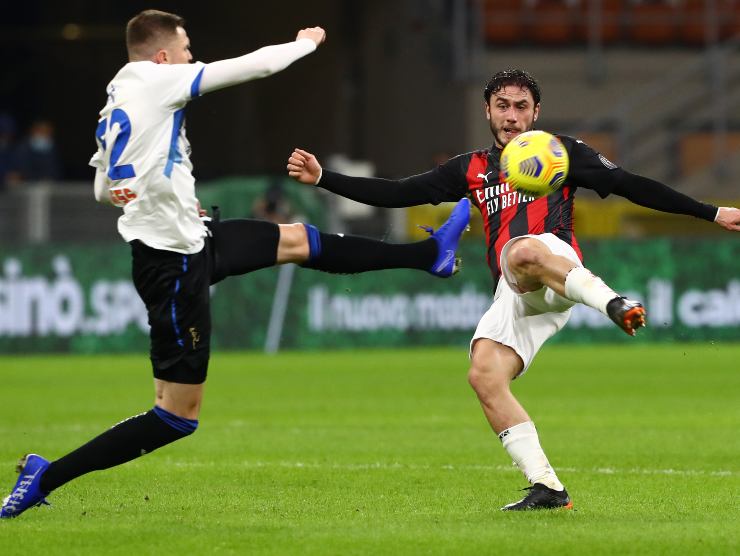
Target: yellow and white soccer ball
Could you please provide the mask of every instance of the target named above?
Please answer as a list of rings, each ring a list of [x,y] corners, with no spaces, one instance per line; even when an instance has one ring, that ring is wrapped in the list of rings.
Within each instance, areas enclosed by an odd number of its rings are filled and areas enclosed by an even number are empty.
[[[517,136],[506,145],[501,156],[500,166],[506,182],[516,190],[524,194],[536,197],[541,197],[549,194],[560,188],[565,181],[569,168],[569,159],[567,151],[561,141],[553,135],[544,131],[536,130],[523,133]]]

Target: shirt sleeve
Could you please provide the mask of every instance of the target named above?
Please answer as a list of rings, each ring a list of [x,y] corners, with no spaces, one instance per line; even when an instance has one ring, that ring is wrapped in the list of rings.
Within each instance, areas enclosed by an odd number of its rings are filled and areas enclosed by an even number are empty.
[[[219,61],[207,64],[203,69],[201,80],[193,98],[199,94],[203,94],[251,80],[267,77],[284,69],[297,60],[315,51],[317,47],[313,40],[305,38],[288,43],[264,47],[241,57]]]
[[[420,205],[430,203],[435,205],[446,201],[456,201],[466,195],[467,189],[464,174],[460,176],[457,169],[460,165],[456,158],[427,172],[397,180],[377,178],[350,177],[327,170],[324,171],[318,186],[337,194],[364,204],[387,208],[396,208]]]
[[[623,178],[625,171],[583,142],[567,136],[559,136],[569,154],[569,169],[567,182],[575,186],[593,190],[598,193],[600,197],[605,198],[612,192],[617,184]]]
[[[688,215],[714,222],[719,208],[710,204],[702,203],[663,184],[649,178],[624,172],[624,177],[611,192],[629,200],[635,204],[663,212]]]
[[[96,168],[94,180],[94,196],[97,202],[104,204],[111,204],[111,200],[109,194],[109,182],[105,172],[103,169]]]
[[[566,145],[570,145],[570,160],[569,181],[577,186],[594,190],[603,198],[610,194],[619,195],[638,205],[668,213],[688,215],[714,222],[718,209],[715,205],[702,203],[652,179],[627,172],[581,141],[566,137],[561,137]]]
[[[156,64],[150,83],[152,94],[159,98],[162,105],[177,108],[184,106],[187,102],[200,95],[201,82],[206,64],[199,62],[189,64]]]

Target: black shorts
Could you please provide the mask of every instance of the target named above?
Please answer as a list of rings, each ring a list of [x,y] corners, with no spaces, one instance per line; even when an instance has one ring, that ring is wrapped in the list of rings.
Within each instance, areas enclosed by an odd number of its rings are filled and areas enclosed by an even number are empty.
[[[239,275],[275,265],[279,238],[278,225],[263,221],[238,219],[208,223],[209,233],[203,249],[198,253],[186,255],[170,251],[154,249],[137,240],[130,242],[133,257],[132,274],[134,284],[147,309],[150,327],[150,355],[155,378],[177,383],[200,384],[206,380],[210,350],[211,323],[209,286],[229,276]]]

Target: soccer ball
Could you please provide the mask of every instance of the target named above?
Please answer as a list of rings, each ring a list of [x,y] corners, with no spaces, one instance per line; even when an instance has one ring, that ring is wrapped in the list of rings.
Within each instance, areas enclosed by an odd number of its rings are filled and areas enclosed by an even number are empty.
[[[550,194],[562,186],[567,176],[569,165],[568,153],[560,140],[551,134],[544,131],[537,130],[523,133],[517,136],[506,145],[501,156],[501,169],[506,182],[516,190],[522,193],[536,198]]]

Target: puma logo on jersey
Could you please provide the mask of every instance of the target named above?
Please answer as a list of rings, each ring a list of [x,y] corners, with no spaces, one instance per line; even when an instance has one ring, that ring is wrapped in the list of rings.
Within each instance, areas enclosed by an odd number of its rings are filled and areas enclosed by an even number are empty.
[[[485,174],[479,173],[478,172],[477,178],[483,178],[487,184],[488,182],[488,176],[494,172],[492,171]]]

